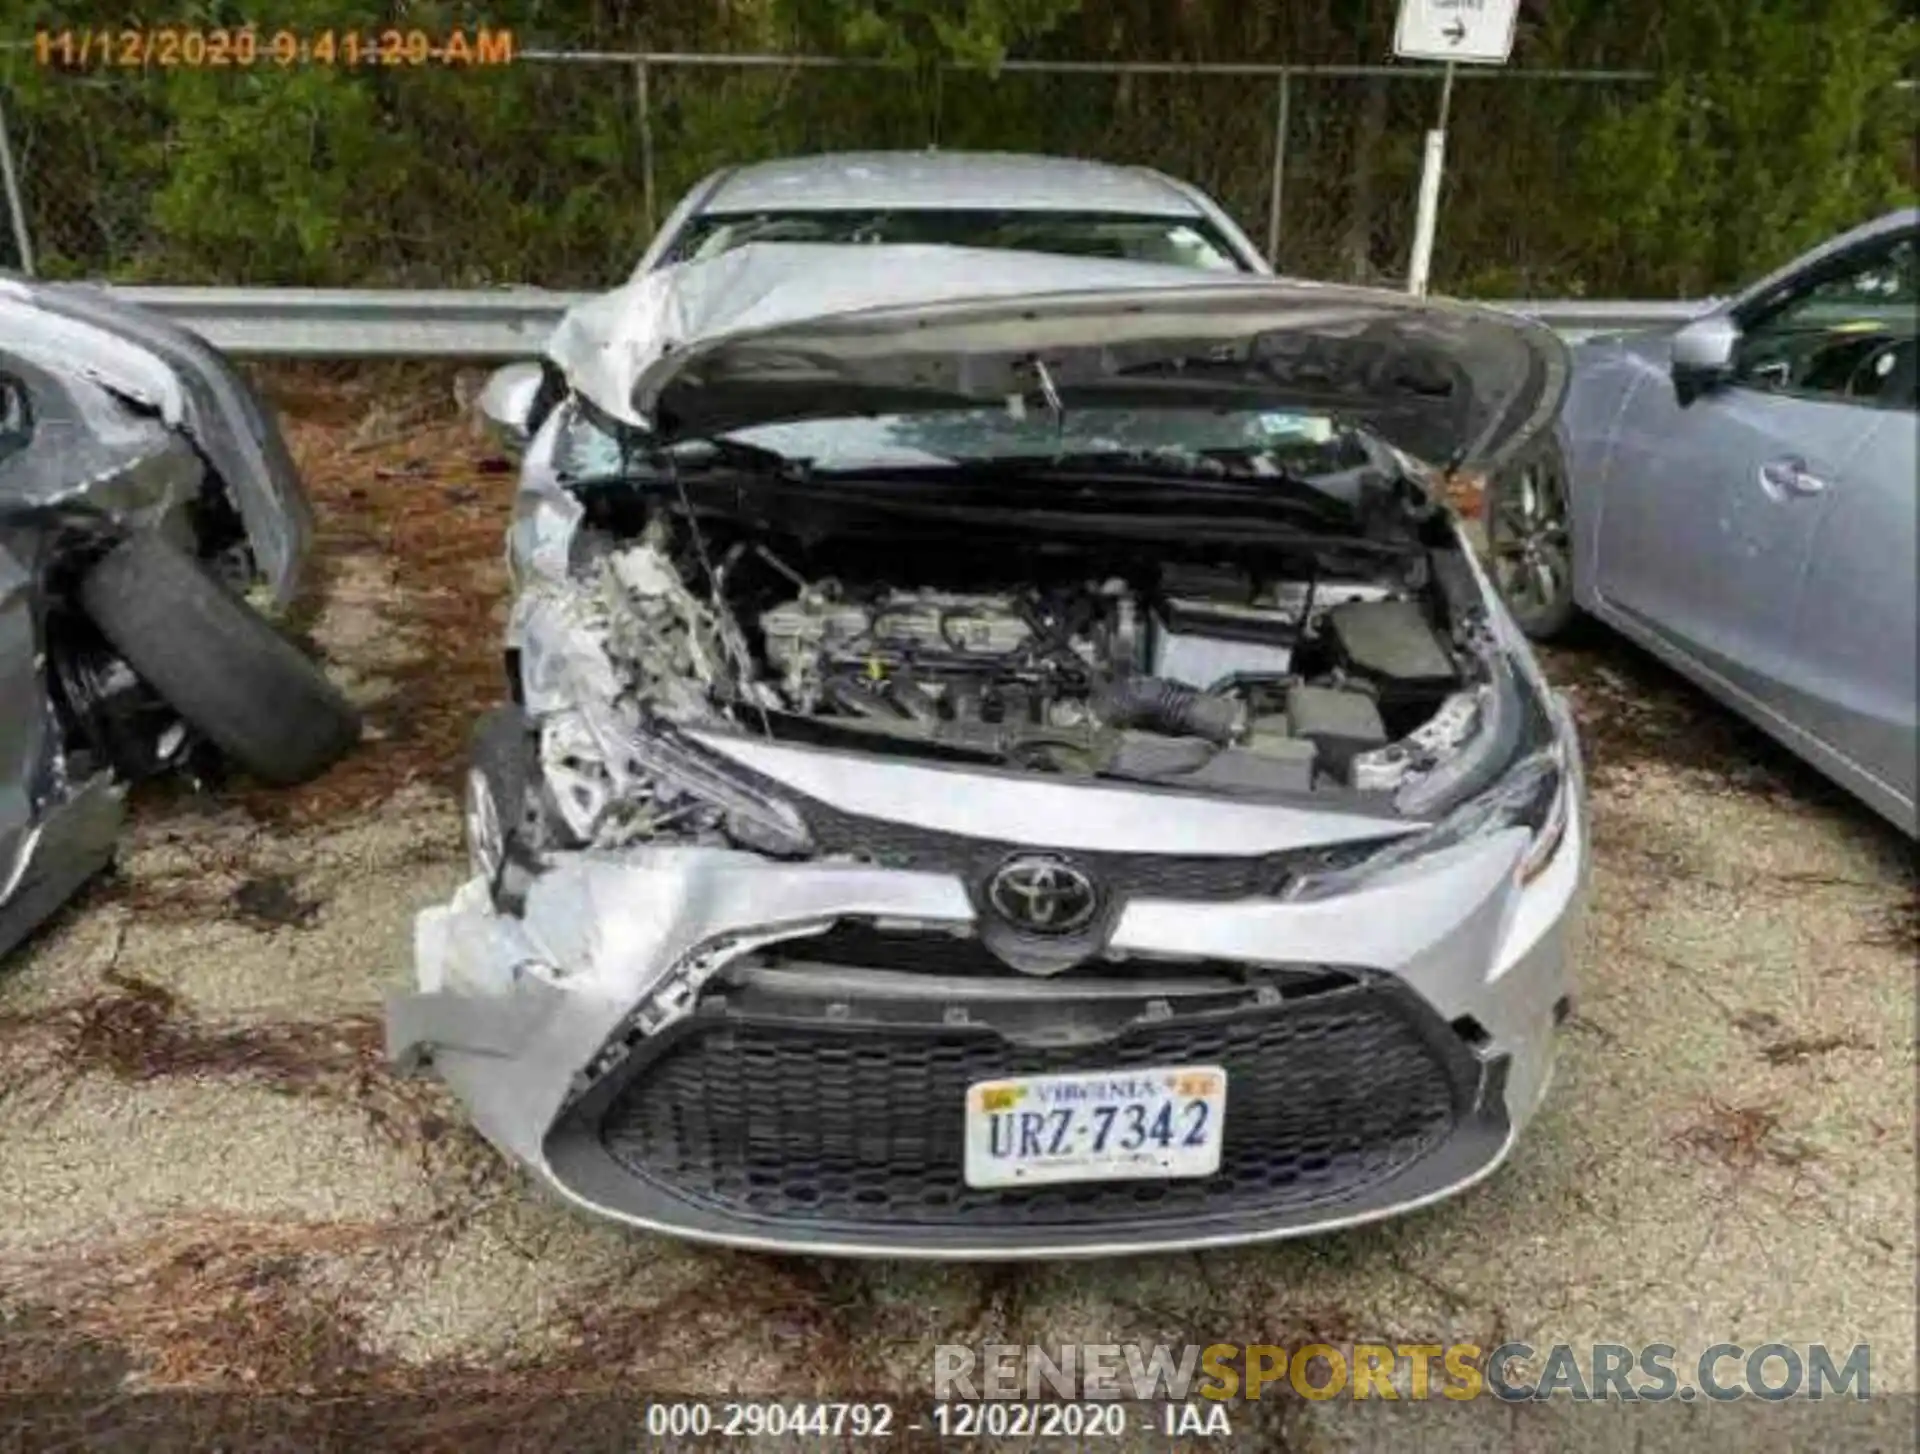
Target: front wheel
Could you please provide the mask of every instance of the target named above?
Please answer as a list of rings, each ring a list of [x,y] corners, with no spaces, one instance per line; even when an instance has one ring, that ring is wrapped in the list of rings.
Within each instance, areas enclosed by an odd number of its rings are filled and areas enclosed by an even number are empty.
[[[1577,616],[1574,587],[1571,520],[1565,463],[1557,445],[1549,442],[1497,473],[1488,483],[1485,498],[1485,525],[1494,581],[1517,624],[1533,640],[1547,640],[1564,634]]]
[[[531,863],[525,842],[526,834],[538,815],[539,771],[537,737],[520,708],[507,705],[484,714],[475,730],[462,795],[462,810],[471,868],[486,884],[498,909],[515,914],[523,910]]]
[[[108,552],[79,582],[80,603],[106,640],[176,713],[245,769],[270,783],[289,786],[315,777],[352,748],[360,736],[360,717],[323,672],[268,622],[219,583],[197,561],[150,531],[132,536]]]

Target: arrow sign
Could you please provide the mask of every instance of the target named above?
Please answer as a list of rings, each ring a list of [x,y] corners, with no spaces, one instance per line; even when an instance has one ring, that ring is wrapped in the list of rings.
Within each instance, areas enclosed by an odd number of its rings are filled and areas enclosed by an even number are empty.
[[[1498,65],[1506,63],[1511,55],[1519,0],[1401,0],[1394,40],[1394,53],[1398,58]]]

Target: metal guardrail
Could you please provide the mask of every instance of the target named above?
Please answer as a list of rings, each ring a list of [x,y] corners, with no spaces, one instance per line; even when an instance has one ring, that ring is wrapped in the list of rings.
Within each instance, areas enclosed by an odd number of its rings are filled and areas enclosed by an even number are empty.
[[[529,288],[482,290],[392,290],[151,286],[109,286],[114,295],[155,310],[194,330],[223,350],[242,356],[334,358],[511,358],[537,355],[564,311],[594,295]]]
[[[111,293],[171,317],[226,351],[242,356],[354,359],[389,358],[456,358],[495,359],[534,356],[565,309],[594,295],[529,288],[446,291],[116,286]],[[1537,318],[1573,340],[1596,334],[1666,326],[1681,322],[1710,306],[1708,302],[1658,302],[1555,300],[1500,302],[1493,305]]]

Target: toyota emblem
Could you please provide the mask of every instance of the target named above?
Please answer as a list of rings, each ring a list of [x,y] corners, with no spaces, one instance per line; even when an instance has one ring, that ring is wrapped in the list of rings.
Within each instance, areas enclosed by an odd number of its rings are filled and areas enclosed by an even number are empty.
[[[987,884],[987,902],[1011,926],[1033,934],[1068,935],[1088,925],[1098,910],[1098,894],[1091,877],[1058,857],[1030,855],[1012,858],[997,869]]]

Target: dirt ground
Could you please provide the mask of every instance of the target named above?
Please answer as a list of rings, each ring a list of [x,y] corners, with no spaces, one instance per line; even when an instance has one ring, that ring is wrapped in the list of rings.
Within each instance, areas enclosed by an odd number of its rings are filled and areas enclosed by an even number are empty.
[[[1425,1213],[1350,1234],[1201,1256],[995,1269],[788,1260],[697,1249],[587,1223],[553,1204],[481,1146],[433,1082],[395,1078],[380,1057],[380,997],[409,978],[412,914],[455,888],[463,863],[451,788],[470,721],[498,695],[501,550],[512,477],[460,416],[477,375],[401,367],[269,375],[324,524],[310,638],[369,715],[366,748],[309,788],[272,794],[243,782],[142,791],[120,862],[0,973],[0,1402],[140,1447],[165,1447],[167,1431],[219,1429],[227,1447],[316,1447],[585,1447],[648,1393],[929,1396],[934,1343],[1615,1343],[1872,1344],[1875,1428],[1799,1405],[1800,1445],[1911,1448],[1915,1371],[1915,957],[1920,941],[1910,845],[1637,652],[1605,639],[1550,653],[1548,667],[1577,703],[1589,756],[1596,865],[1581,992],[1548,1106],[1508,1166],[1477,1190]],[[1288,1396],[1233,1410],[1235,1448],[1621,1446],[1786,1447],[1787,1416],[1593,1408],[1405,1405],[1394,1411]],[[1170,1447],[1142,1434],[1111,1447]]]

